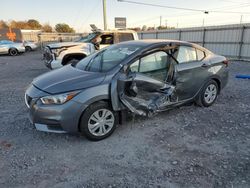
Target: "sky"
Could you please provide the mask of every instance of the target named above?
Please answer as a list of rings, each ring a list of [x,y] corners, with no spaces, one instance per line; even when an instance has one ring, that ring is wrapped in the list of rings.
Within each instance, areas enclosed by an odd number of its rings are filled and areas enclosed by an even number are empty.
[[[119,2],[116,0],[107,0],[107,21],[109,30],[114,28],[114,17],[127,17],[127,27],[142,27],[143,25],[152,26],[160,26],[160,15],[162,18],[162,25],[165,25],[175,27],[188,27],[208,25],[215,25],[239,23],[241,19],[243,23],[250,22],[250,0],[211,0],[207,1],[195,0],[177,0],[173,1],[163,0],[130,0],[133,1],[170,6],[207,10],[239,12],[240,13],[220,13],[210,12],[208,15],[201,12],[197,12],[184,10],[166,9],[168,8],[155,7]],[[90,30],[89,24],[95,24],[98,28],[103,28],[102,0],[22,0],[11,0],[11,4],[9,0],[1,0],[0,5],[0,20],[10,21],[11,20],[20,20],[37,19],[41,24],[48,23],[54,26],[56,23],[66,23],[73,27],[78,32],[89,32]]]

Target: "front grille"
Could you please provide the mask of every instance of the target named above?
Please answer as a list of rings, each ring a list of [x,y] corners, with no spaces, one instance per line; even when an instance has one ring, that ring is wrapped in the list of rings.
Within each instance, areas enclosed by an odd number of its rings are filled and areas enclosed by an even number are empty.
[[[44,50],[44,56],[45,62],[49,63],[49,62],[53,60],[53,56],[49,48],[46,47]]]
[[[32,102],[32,98],[26,94],[25,95],[25,102],[28,108],[30,108],[31,102]]]

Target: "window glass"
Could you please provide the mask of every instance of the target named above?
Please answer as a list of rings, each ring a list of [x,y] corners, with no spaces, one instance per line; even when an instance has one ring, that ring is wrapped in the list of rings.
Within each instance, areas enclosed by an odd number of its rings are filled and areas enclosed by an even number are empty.
[[[127,41],[132,40],[133,40],[133,34],[131,33],[118,33],[117,36],[118,34],[118,38],[119,42]]]
[[[115,44],[98,52],[88,56],[82,60],[80,61],[75,65],[72,65],[79,69],[86,71],[95,72],[105,72],[109,70],[118,65],[122,61],[129,56],[141,48],[142,47],[138,45],[122,44]]]
[[[139,60],[136,61],[132,64],[130,66],[130,71],[133,72],[138,72],[139,70]]]
[[[154,53],[146,56],[137,61],[130,65],[130,70],[136,72],[138,71],[139,72],[147,75],[148,76],[161,81],[165,81],[167,73],[168,56],[165,52],[161,51]],[[139,66],[139,71],[138,69]]]
[[[203,59],[204,59],[205,55],[205,54],[202,50],[196,49],[197,53],[197,60],[199,60],[199,61]]]
[[[100,43],[101,44],[113,44],[113,35],[111,34],[107,34],[109,35],[102,35],[101,38],[102,39]]]
[[[178,51],[177,60],[179,63],[183,63],[192,61],[196,61],[197,59],[196,55],[196,51],[195,48],[187,46],[180,46]]]

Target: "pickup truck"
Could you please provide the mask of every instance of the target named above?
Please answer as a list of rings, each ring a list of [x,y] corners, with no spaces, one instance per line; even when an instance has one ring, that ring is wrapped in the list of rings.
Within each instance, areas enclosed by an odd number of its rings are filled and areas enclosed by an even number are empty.
[[[133,40],[138,40],[138,36],[136,32],[131,30],[109,30],[107,31],[96,31],[92,33],[73,42],[64,42],[47,45],[44,49],[43,57],[44,55],[45,64],[48,68],[53,69],[59,68],[65,65],[73,63],[79,61],[89,55],[95,52],[95,51],[116,43]]]

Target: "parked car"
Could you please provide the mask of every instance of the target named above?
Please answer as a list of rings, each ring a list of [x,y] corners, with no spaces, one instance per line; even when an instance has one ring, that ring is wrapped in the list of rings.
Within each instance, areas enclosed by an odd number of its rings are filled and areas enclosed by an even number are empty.
[[[47,45],[44,49],[44,56],[45,64],[48,68],[53,69],[59,68],[65,65],[70,64],[73,62],[76,62],[95,52],[95,51],[116,43],[132,40],[137,40],[138,38],[136,31],[128,30],[103,31],[98,30],[94,32],[73,42],[66,42],[58,43]]]
[[[37,43],[36,43],[33,41],[29,40],[25,40],[24,43],[25,49],[27,52],[32,51],[37,49],[38,47]]]
[[[0,54],[8,54],[12,56],[15,56],[19,54],[20,53],[21,53],[25,52],[25,48],[23,44],[24,43],[13,42],[9,40],[1,40],[0,43]]]
[[[180,41],[164,40],[153,40],[139,41],[121,42],[101,50],[89,56],[78,62],[44,74],[34,79],[32,83],[25,93],[25,100],[30,112],[30,120],[35,126],[37,130],[50,132],[63,133],[68,132],[72,133],[77,132],[82,132],[89,140],[101,140],[111,135],[122,118],[125,112],[129,111],[137,115],[150,116],[162,111],[191,102],[195,102],[201,106],[208,107],[212,105],[216,100],[217,96],[227,83],[228,79],[228,62],[226,58],[222,56],[214,54],[208,50],[195,44]]]

